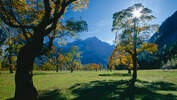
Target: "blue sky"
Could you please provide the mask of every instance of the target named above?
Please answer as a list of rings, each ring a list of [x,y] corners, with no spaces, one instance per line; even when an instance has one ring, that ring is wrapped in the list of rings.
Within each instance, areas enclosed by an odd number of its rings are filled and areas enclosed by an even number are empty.
[[[81,12],[77,11],[78,12],[72,12],[66,13],[66,15],[64,16],[71,17],[79,17],[81,16],[83,20],[87,21],[88,25],[88,32],[85,32],[80,35],[80,38],[83,39],[90,37],[96,36],[97,37],[101,40],[111,44],[114,39],[115,35],[112,31],[111,33],[112,24],[113,18],[112,20],[113,13],[120,11],[129,7],[136,3],[141,3],[146,7],[150,8],[153,12],[153,15],[156,16],[156,19],[151,22],[154,24],[161,24],[162,22],[176,11],[177,11],[177,0],[89,0],[88,7],[87,9],[83,9]]]

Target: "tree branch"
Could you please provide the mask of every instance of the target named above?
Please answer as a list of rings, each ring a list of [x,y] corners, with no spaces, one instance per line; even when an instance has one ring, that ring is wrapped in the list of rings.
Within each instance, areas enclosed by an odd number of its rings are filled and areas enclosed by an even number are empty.
[[[10,27],[19,28],[22,26],[27,29],[35,28],[31,25],[18,25],[17,25],[10,21],[11,18],[9,17],[12,13],[12,16],[13,20],[17,22],[19,24],[19,22],[15,17],[14,12],[13,12],[11,7],[11,10],[7,10],[3,5],[2,1],[0,0],[0,5],[1,13],[1,17],[4,23],[10,26]],[[9,13],[9,11],[10,11],[10,12]],[[4,14],[3,15],[3,13],[4,13]]]
[[[45,13],[43,18],[41,22],[39,23],[38,27],[40,28],[44,28],[51,23],[48,21],[50,21],[51,13],[51,8],[49,0],[43,0],[44,5],[45,9]]]
[[[0,0],[0,10],[1,10],[0,16],[1,15],[1,17],[4,23],[10,26],[15,28],[21,27],[20,26],[13,23],[10,20],[9,16],[7,16],[7,15],[10,15],[10,14],[8,10],[6,10],[6,8],[3,5],[2,1]],[[7,19],[6,17],[8,17]],[[5,15],[6,15],[6,16]]]
[[[60,5],[60,0],[57,0],[55,9],[54,13],[54,17],[51,19],[52,25],[52,26],[47,29],[46,28],[45,34],[49,34],[52,30],[56,28],[59,17],[60,19],[63,14],[64,14],[65,8],[73,2],[77,0],[69,0],[68,2],[64,1],[63,1],[61,5],[62,7],[62,8],[58,13],[58,9]]]
[[[129,50],[124,50],[127,52],[132,55],[134,54]]]

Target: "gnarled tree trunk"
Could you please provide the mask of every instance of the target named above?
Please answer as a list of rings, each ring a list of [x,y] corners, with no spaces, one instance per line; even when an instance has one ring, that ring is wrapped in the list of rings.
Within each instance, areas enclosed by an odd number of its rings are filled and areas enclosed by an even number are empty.
[[[21,49],[18,56],[16,72],[15,77],[15,86],[16,84],[15,93],[15,100],[36,100],[38,97],[38,93],[35,87],[34,86],[32,78],[32,73],[33,65],[35,57],[39,56],[42,48],[43,42],[43,36],[38,35],[40,34],[35,34],[32,41],[28,43],[22,48]]]

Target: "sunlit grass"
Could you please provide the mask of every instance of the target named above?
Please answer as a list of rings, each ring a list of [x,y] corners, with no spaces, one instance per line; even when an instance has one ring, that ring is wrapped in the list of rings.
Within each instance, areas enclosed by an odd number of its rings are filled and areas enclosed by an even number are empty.
[[[74,92],[78,89],[80,88],[84,88],[82,84],[88,84],[93,89],[92,85],[94,86],[95,84],[91,84],[97,81],[100,82],[104,82],[106,85],[106,82],[117,82],[121,80],[126,80],[124,81],[130,80],[131,76],[127,74],[127,71],[116,71],[110,72],[104,71],[102,72],[88,71],[75,72],[71,73],[66,71],[64,72],[59,72],[57,73],[53,71],[48,71],[50,72],[41,71],[43,72],[34,72],[34,83],[41,96],[45,96],[45,92],[50,91],[54,91],[53,94],[57,91],[61,92],[60,93],[60,97],[56,97],[54,94],[50,100],[54,100],[58,98],[65,98],[66,100],[70,100],[78,97],[80,95]],[[170,71],[154,70],[140,70],[142,71],[138,71],[138,78],[140,81],[153,82],[166,82],[170,83],[175,84],[176,87],[173,88],[177,88],[177,70]],[[8,98],[12,98],[14,94],[15,85],[14,80],[14,74],[9,74],[9,73],[5,71],[0,73],[0,100],[3,100]],[[177,91],[169,90],[163,90],[165,89],[160,90],[154,89],[155,92],[161,94],[166,95],[171,94],[175,96],[177,96]],[[144,84],[138,83],[136,84],[140,87],[144,87]],[[100,89],[101,88],[99,88],[95,91],[97,91],[104,92],[98,89]],[[88,93],[88,99],[91,94]],[[137,95],[137,100],[138,100],[139,97]],[[74,86],[77,86],[73,88],[70,88]],[[97,84],[98,85],[102,86],[100,85],[102,84]],[[109,84],[107,87],[109,88]],[[124,85],[120,85],[123,86],[124,89]],[[119,94],[116,95],[119,96]],[[110,93],[109,96],[111,95]]]

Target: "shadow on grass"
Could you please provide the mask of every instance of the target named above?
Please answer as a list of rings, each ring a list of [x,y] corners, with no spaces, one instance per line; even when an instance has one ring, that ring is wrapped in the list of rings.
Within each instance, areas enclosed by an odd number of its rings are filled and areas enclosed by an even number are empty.
[[[65,97],[61,96],[60,90],[56,89],[55,90],[49,91],[48,90],[44,91],[39,91],[39,93],[40,95],[38,100],[67,100]],[[13,98],[8,98],[10,99],[5,99],[8,100],[16,100]]]
[[[39,100],[66,100],[66,98],[62,96],[61,95],[60,90],[56,89],[55,90],[49,91],[42,91],[40,94]]]
[[[125,73],[115,73],[111,74],[100,74],[97,76],[131,76],[131,74]]]
[[[79,84],[77,84],[71,87],[72,93],[76,95],[77,97],[73,100],[177,100],[177,96],[176,96],[172,94],[161,94],[154,91],[159,90],[167,91],[167,89],[170,91],[176,91],[177,89],[175,85],[175,84],[163,82],[155,82],[151,83],[146,81],[142,81],[138,80],[137,82],[138,84],[142,84],[143,86],[130,87],[128,84],[130,82],[127,80],[122,80],[118,81],[93,81],[89,83]],[[165,85],[167,88],[165,88],[164,89]]]
[[[156,91],[168,91],[175,92],[177,91],[177,87],[175,84],[161,81],[153,82],[151,82],[139,80],[136,81],[136,86],[134,87],[130,87],[129,84],[130,81],[128,80],[124,80],[114,81],[116,80],[108,81],[105,80],[101,81],[92,81],[88,83],[86,83],[76,84],[67,89],[73,92],[71,93],[76,96],[76,98],[72,100],[177,100],[177,96],[169,93],[167,94],[163,94]],[[39,100],[67,100],[67,98],[66,97],[61,95],[60,90],[56,89],[57,90],[47,91],[39,91],[40,95],[40,96]],[[8,100],[12,100],[14,99],[10,99]]]

